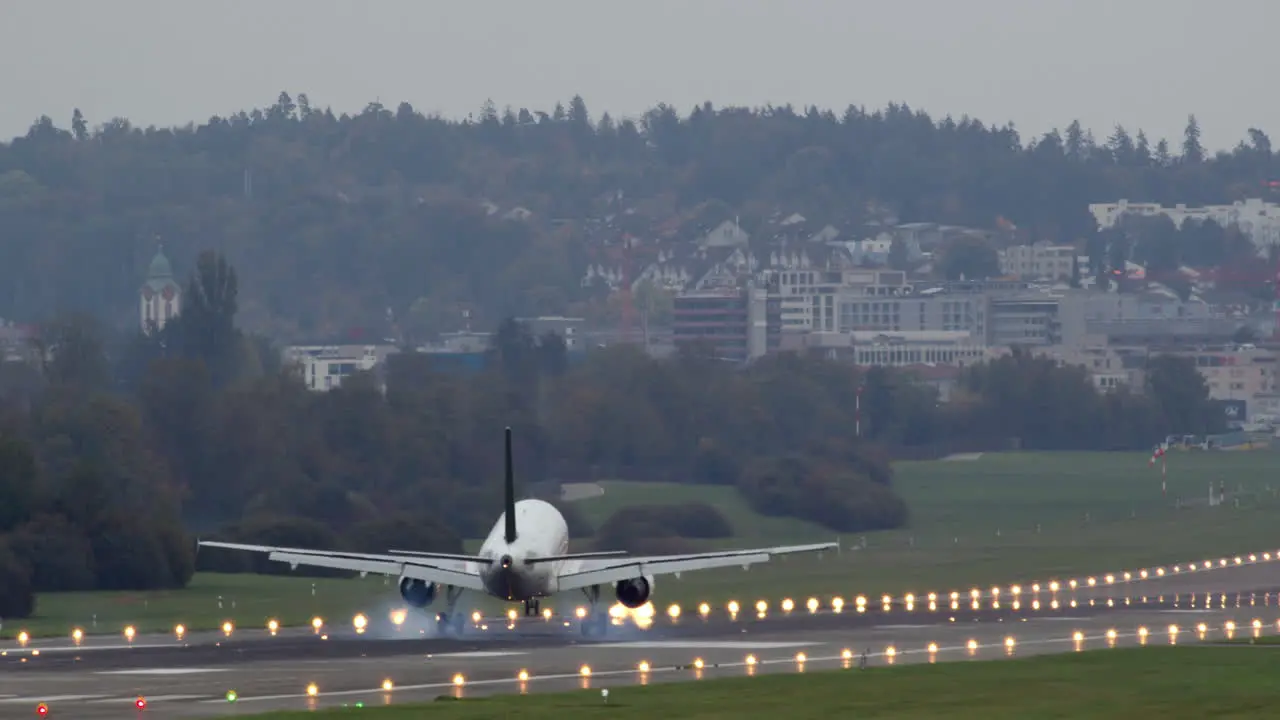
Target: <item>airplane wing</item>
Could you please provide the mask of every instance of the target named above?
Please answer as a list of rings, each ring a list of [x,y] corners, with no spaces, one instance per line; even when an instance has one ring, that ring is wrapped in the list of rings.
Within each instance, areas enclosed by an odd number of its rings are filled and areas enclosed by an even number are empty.
[[[837,548],[835,543],[816,544],[663,556],[629,557],[610,560],[582,560],[576,569],[559,575],[559,592],[597,585],[610,584],[639,577],[681,573],[690,571],[739,566],[743,568],[770,560],[773,556],[829,550]]]
[[[450,554],[382,555],[241,544],[211,541],[199,541],[198,546],[263,553],[267,553],[269,560],[288,563],[294,568],[301,565],[391,576],[400,576],[478,591],[485,589],[478,572],[478,565],[492,563],[492,558]]]

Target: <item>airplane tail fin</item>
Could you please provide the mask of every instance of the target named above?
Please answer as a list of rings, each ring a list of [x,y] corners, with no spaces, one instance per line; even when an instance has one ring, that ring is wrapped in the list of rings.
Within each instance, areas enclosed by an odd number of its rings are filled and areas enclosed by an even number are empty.
[[[512,437],[511,428],[507,427],[505,431],[505,499],[505,542],[512,543],[517,539],[517,532],[515,512],[515,494],[512,449]]]

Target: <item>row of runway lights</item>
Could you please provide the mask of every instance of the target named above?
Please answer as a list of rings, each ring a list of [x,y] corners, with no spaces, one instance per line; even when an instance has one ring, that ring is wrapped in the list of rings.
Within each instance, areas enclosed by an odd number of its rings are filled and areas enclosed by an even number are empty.
[[[633,610],[617,603],[609,609],[610,615],[616,622],[631,618],[640,629],[647,629],[652,623],[656,612],[651,602]],[[368,630],[369,621],[366,615],[359,613],[352,618],[352,627],[358,635]],[[407,621],[408,611],[399,609],[391,612],[389,618],[398,629]],[[679,604],[671,604],[666,612],[672,622],[678,622],[684,612]],[[760,600],[755,604],[757,618],[766,618],[769,608],[768,601]],[[817,613],[822,607],[817,597],[810,597],[805,604],[809,614]],[[742,609],[737,601],[731,601],[725,605],[731,619],[736,619]],[[831,612],[843,613],[845,600],[837,596],[830,600]],[[796,608],[794,601],[787,597],[780,603],[783,614],[791,614]],[[864,613],[868,607],[866,597],[860,596],[855,599],[855,612]],[[311,626],[316,634],[321,634],[325,626],[323,618],[313,617]],[[474,624],[484,630],[488,629],[480,612],[475,610],[471,617]],[[275,636],[281,628],[279,621],[271,618],[266,627],[271,636]],[[134,626],[127,626],[123,632],[125,639],[132,644],[138,632]],[[225,636],[230,637],[236,629],[234,623],[227,621],[219,628]],[[75,628],[71,634],[74,644],[79,645],[86,635],[81,628]],[[25,630],[16,635],[19,645],[25,648],[32,638]],[[698,606],[698,615],[706,620],[712,607],[704,602]],[[952,592],[950,600],[950,610],[958,610],[960,606],[959,593]],[[972,592],[971,609],[980,610],[979,592],[975,588]],[[186,626],[178,624],[173,631],[178,640],[182,640],[187,633]],[[513,629],[518,616],[514,609],[507,612],[508,628]],[[998,588],[993,588],[991,609],[1000,609]],[[938,610],[937,596],[931,593],[928,597],[928,610]],[[914,597],[908,593],[903,599],[907,611],[914,610]],[[881,599],[884,611],[890,611],[893,599],[886,595]],[[580,606],[575,609],[575,616],[581,620],[587,615],[587,608]],[[1206,609],[1212,605],[1212,593],[1204,593]],[[1056,599],[1049,602],[1050,609],[1056,610],[1063,606]],[[1016,599],[1009,605],[1012,610],[1021,610],[1021,603]],[[550,621],[553,615],[549,608],[542,612],[544,620]],[[1041,610],[1040,600],[1033,600],[1030,606],[1032,610]],[[1220,594],[1220,607],[1227,608],[1226,594]],[[1065,605],[1073,609],[1080,606],[1074,598]],[[1115,599],[1109,598],[1104,602],[1107,607],[1115,607]],[[1195,594],[1191,594],[1190,606],[1195,607]],[[1131,598],[1124,598],[1123,605],[1131,606]],[[1086,603],[1090,607],[1095,607],[1095,600],[1091,599]],[[1014,585],[1013,593],[1016,598],[1019,588]],[[31,654],[38,655],[40,650],[34,649]],[[5,655],[8,651],[0,651],[0,655]],[[1270,605],[1270,593],[1266,599]]]
[[[1003,647],[1007,655],[1014,655],[1017,645],[1017,637],[1010,635],[997,645],[983,645],[971,638],[962,646],[945,648],[932,641],[922,650],[900,650],[894,645],[887,646],[879,653],[864,652],[860,657],[847,647],[837,656],[809,658],[803,651],[789,658],[761,659],[750,653],[740,662],[707,664],[700,656],[688,664],[654,668],[647,660],[642,660],[635,669],[608,671],[597,673],[588,665],[582,665],[576,675],[582,679],[582,688],[588,688],[592,676],[615,676],[639,672],[641,684],[646,684],[651,673],[693,670],[695,679],[701,679],[705,668],[745,667],[748,675],[753,675],[757,666],[790,663],[794,663],[798,672],[803,672],[808,663],[839,661],[844,669],[849,669],[857,658],[860,665],[872,658],[882,658],[891,666],[900,655],[927,653],[930,663],[935,662],[938,653],[963,649],[971,658],[984,648]],[[1108,648],[1115,648],[1120,638],[1136,637],[1141,645],[1147,646],[1151,631],[1143,625],[1132,633],[1121,634],[1113,627],[1101,635],[1087,636],[1077,629],[1070,638],[1076,652],[1082,651],[1087,640],[1105,639]],[[538,679],[548,680],[565,679],[569,675],[534,676],[526,669],[521,669],[513,680],[519,683],[521,692],[526,692],[528,682]],[[456,673],[450,680],[459,695],[468,682],[464,674]],[[1183,630],[1176,625],[1169,625],[1166,629],[1169,644],[1174,645]],[[319,685],[311,681],[305,688],[305,695],[310,699],[319,698]],[[1223,633],[1229,640],[1235,637],[1237,626],[1232,620],[1222,626]],[[1211,628],[1201,622],[1194,630],[1199,640],[1205,640]],[[1253,637],[1259,637],[1265,627],[1261,620],[1255,618],[1252,622]],[[388,678],[382,682],[380,690],[388,694],[397,689],[392,679]],[[228,690],[224,696],[229,703],[239,700],[236,690]],[[134,702],[138,710],[146,709],[146,698],[140,697]],[[48,706],[42,702],[37,711],[42,716],[48,714]],[[1037,641],[1042,644],[1064,641],[1060,639]],[[485,680],[480,684],[493,684],[504,680]],[[1280,620],[1276,620],[1276,629],[1280,633]],[[348,696],[352,691],[343,691]]]
[[[1100,578],[1088,575],[1082,582],[1072,578],[1063,584],[1055,580],[1042,585],[1036,582],[1029,586],[1029,594],[1038,596],[1046,590],[1050,595],[1057,595],[1064,587],[1073,592],[1083,587],[1092,588],[1132,582],[1183,574],[1183,566],[1178,564],[1168,570],[1164,567],[1104,575]],[[1185,572],[1205,571],[1280,560],[1280,551],[1251,555],[1188,563]],[[643,628],[650,624],[655,613],[652,604],[632,610],[618,604],[609,609],[615,620],[630,616]],[[994,586],[986,593],[975,587],[968,592],[970,609],[979,610],[981,600],[991,600],[991,609],[1001,609],[1002,587]],[[932,592],[918,598],[912,592],[899,597],[907,611],[914,611],[918,599],[926,600],[929,611],[938,611],[940,595]],[[1009,603],[1012,610],[1021,610],[1024,587],[1012,584],[1005,595],[1014,599]],[[367,630],[368,622],[366,615],[358,614],[352,620],[357,634]],[[950,610],[959,610],[962,596],[957,590],[948,595]],[[390,619],[397,627],[403,625],[407,616],[404,610],[392,611]],[[667,607],[667,616],[674,621],[682,616],[683,610],[677,603]],[[838,613],[843,611],[846,601],[838,595],[830,600],[831,610]],[[860,594],[854,601],[856,612],[867,612],[869,600]],[[733,620],[741,613],[741,607],[737,601],[730,601],[725,607]],[[769,605],[766,600],[759,600],[755,605],[756,615],[762,617],[768,613]],[[810,597],[805,606],[810,613],[815,613],[822,607],[817,597]],[[887,593],[880,598],[883,611],[889,611],[896,599]],[[795,602],[788,597],[780,603],[784,614],[795,611]],[[711,605],[703,601],[698,607],[698,615],[705,619],[711,612]],[[86,633],[80,628],[73,628],[72,639],[79,645]],[[18,643],[25,648],[31,637],[25,630],[17,635]],[[131,643],[137,633],[134,626],[124,628],[125,638]],[[320,633],[325,622],[317,616],[311,623],[316,633]],[[280,628],[279,621],[271,619],[267,627],[273,636]],[[181,640],[187,632],[184,625],[177,625],[173,632]],[[230,636],[235,627],[229,620],[221,628],[225,635]],[[587,613],[586,607],[575,608],[575,615],[581,620]],[[514,624],[518,614],[515,610],[508,610],[508,622]],[[1038,598],[1031,602],[1031,610],[1040,610],[1042,606]],[[477,610],[472,615],[473,622],[479,625],[483,619]],[[548,621],[552,618],[552,610],[544,609],[541,616]],[[1061,606],[1057,598],[1050,600],[1050,608],[1056,610]],[[1077,608],[1077,601],[1073,599],[1068,602],[1068,607]],[[1107,606],[1113,606],[1113,600],[1107,599]]]

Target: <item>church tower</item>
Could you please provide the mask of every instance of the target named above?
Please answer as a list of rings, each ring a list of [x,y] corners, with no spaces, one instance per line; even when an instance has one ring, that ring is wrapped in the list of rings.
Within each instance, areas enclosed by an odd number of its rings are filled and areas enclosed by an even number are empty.
[[[140,320],[142,331],[148,334],[155,330],[163,329],[167,323],[179,314],[181,307],[181,288],[174,279],[171,264],[160,247],[151,261],[147,278],[140,290]]]

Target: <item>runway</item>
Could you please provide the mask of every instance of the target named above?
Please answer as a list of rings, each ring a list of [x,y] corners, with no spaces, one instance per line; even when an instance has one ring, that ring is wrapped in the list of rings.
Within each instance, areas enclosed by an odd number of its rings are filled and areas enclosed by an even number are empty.
[[[1280,632],[1280,583],[1270,567],[1246,567],[1109,587],[1080,587],[1074,592],[1027,594],[1015,602],[983,593],[976,611],[971,598],[961,598],[953,611],[950,598],[939,598],[933,611],[923,601],[909,611],[900,598],[886,611],[880,605],[813,612],[798,606],[790,614],[772,610],[762,620],[747,609],[732,621],[722,611],[703,619],[692,613],[676,622],[660,614],[646,631],[625,620],[605,641],[584,641],[572,621],[520,620],[509,630],[505,617],[483,621],[464,638],[431,638],[403,630],[406,640],[379,639],[344,629],[327,636],[300,629],[271,635],[260,629],[193,635],[178,642],[173,636],[137,637],[129,648],[118,638],[86,638],[79,648],[58,639],[5,648],[0,686],[0,716],[32,711],[42,701],[50,705],[50,717],[110,718],[136,717],[135,698],[145,696],[151,712],[167,718],[223,717],[282,709],[305,709],[345,705],[419,702],[439,696],[593,688],[757,673],[858,667],[865,652],[867,665],[1001,658],[1134,644],[1168,644],[1172,624],[1181,643]]]

